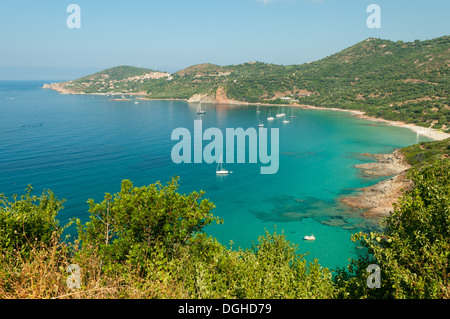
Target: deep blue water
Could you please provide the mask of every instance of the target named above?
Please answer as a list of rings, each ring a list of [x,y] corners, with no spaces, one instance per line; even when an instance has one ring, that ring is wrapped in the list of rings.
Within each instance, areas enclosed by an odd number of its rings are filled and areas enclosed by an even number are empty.
[[[87,221],[88,199],[102,200],[105,192],[116,193],[123,179],[129,179],[137,186],[149,185],[157,181],[166,183],[175,175],[180,176],[180,192],[185,193],[202,190],[206,192],[205,196],[215,204],[214,214],[224,219],[224,224],[207,227],[206,231],[224,244],[234,241],[233,247],[249,247],[265,230],[283,232],[289,240],[299,245],[300,253],[310,252],[308,258],[318,258],[321,265],[332,268],[348,265],[348,258],[356,257],[358,249],[350,240],[351,234],[373,225],[355,213],[351,213],[336,201],[339,197],[378,181],[362,179],[354,165],[368,160],[358,154],[390,152],[397,148],[418,142],[417,135],[409,130],[358,119],[344,112],[294,109],[295,118],[285,125],[278,118],[270,125],[265,120],[270,112],[274,115],[279,107],[261,107],[259,114],[255,106],[202,104],[207,113],[202,116],[203,129],[215,126],[225,132],[225,128],[256,128],[261,118],[267,128],[278,127],[280,135],[280,164],[278,172],[272,175],[260,175],[261,164],[225,164],[233,173],[227,176],[216,176],[216,164],[174,164],[171,159],[171,149],[178,142],[170,140],[174,128],[185,127],[192,131],[198,105],[174,101],[110,101],[107,96],[73,95],[62,95],[50,90],[41,89],[44,82],[34,81],[13,82],[0,82],[0,191],[8,196],[24,193],[29,183],[38,195],[45,189],[50,189],[59,197],[67,200],[59,217],[62,225],[74,216]],[[305,242],[302,236],[313,233],[317,239],[313,242]],[[292,110],[285,110],[289,116]]]

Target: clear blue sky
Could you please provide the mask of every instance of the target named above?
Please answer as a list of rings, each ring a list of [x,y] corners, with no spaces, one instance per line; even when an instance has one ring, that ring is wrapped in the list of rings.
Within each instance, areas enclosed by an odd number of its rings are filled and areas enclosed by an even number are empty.
[[[0,2],[0,79],[69,79],[117,65],[132,65],[173,72],[194,64],[206,62],[225,65],[254,61],[281,64],[298,64],[323,58],[369,37],[408,41],[429,39],[450,34],[450,0],[212,0],[129,0],[125,1],[97,0],[10,0]],[[81,7],[81,29],[69,29],[66,25],[67,14],[66,9],[73,2]],[[366,19],[371,14],[366,12],[367,5],[377,3],[381,9],[381,29],[368,29]]]

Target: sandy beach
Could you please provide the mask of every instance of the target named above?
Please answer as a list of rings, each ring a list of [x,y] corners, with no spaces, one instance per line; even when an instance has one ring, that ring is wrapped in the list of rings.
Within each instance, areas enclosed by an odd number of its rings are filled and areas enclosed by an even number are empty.
[[[310,105],[293,103],[285,104],[254,103],[238,101],[227,98],[225,93],[219,88],[216,93],[216,96],[205,94],[196,94],[189,99],[154,99],[148,98],[146,92],[124,93],[115,92],[109,93],[88,93],[94,95],[132,95],[136,96],[141,100],[178,100],[195,103],[201,102],[208,103],[243,105],[275,106],[288,107],[293,107],[305,109],[326,110],[330,110],[346,112],[360,118],[376,122],[381,122],[389,125],[408,128],[416,133],[424,136],[433,140],[442,140],[450,137],[450,134],[435,129],[423,127],[398,121],[391,121],[380,118],[371,117],[366,115],[364,111],[343,109],[337,108],[319,107]],[[82,92],[74,92],[66,88],[65,85],[69,82],[56,83],[44,84],[43,89],[51,89],[63,94],[86,94]]]
[[[351,114],[359,118],[376,122],[378,122],[398,127],[403,127],[411,130],[417,134],[421,135],[433,140],[441,140],[445,139],[450,138],[450,134],[436,129],[431,128],[427,128],[420,126],[412,124],[408,124],[400,121],[393,121],[387,120],[380,118],[373,117],[366,115],[364,111],[354,110],[350,110],[335,108],[319,107],[307,105],[292,104],[283,106],[287,106],[296,107],[307,109],[326,110],[330,110],[346,112]]]
[[[441,140],[445,139],[450,138],[450,134],[431,128],[427,128],[419,126],[398,121],[391,121],[379,118],[371,117],[364,114],[362,111],[361,114],[356,114],[357,117],[368,120],[377,122],[381,122],[390,125],[394,126],[407,128],[418,134],[426,137],[433,140]]]
[[[387,120],[380,118],[373,117],[366,115],[364,111],[356,110],[350,110],[337,108],[321,107],[303,104],[289,103],[291,104],[277,104],[259,103],[255,103],[235,101],[228,100],[227,102],[230,104],[253,105],[264,106],[296,107],[297,108],[319,110],[330,110],[344,112],[348,113],[355,116],[359,118],[382,123],[393,126],[402,127],[406,128],[411,130],[417,134],[421,135],[433,140],[442,140],[448,138],[450,138],[450,134],[441,131],[436,129],[431,128],[427,128],[420,126],[412,124],[408,124],[400,121],[393,121]],[[207,103],[221,103],[208,97],[202,100],[202,96],[195,96],[186,102],[199,102],[201,101]]]
[[[375,162],[355,165],[356,169],[360,170],[362,176],[366,178],[372,178],[384,176],[390,177],[373,185],[357,190],[360,193],[340,199],[340,201],[349,207],[349,209],[359,209],[363,211],[362,216],[370,218],[378,218],[388,216],[393,210],[393,204],[402,196],[404,191],[413,187],[412,183],[406,176],[410,167],[399,150],[395,150],[392,154],[364,154],[375,160]],[[432,140],[441,140],[450,138],[450,134],[431,128],[427,128],[420,126],[397,121],[393,121],[367,116],[364,111],[322,107],[300,104],[277,104],[255,103],[241,103],[235,102],[230,104],[238,104],[268,106],[297,107],[296,108],[319,110],[329,110],[345,112],[362,119],[398,127],[403,127],[411,130],[417,134],[424,136]],[[212,103],[218,103],[213,101],[206,101]]]
[[[376,160],[375,162],[356,165],[355,166],[365,178],[385,176],[390,177],[373,185],[359,189],[357,194],[340,199],[340,201],[351,209],[355,209],[362,210],[362,216],[369,218],[382,218],[390,215],[393,211],[393,206],[403,194],[407,190],[413,188],[413,183],[406,177],[410,166],[406,161],[403,155],[397,149],[391,154],[364,154]],[[331,108],[308,106],[297,106],[301,108],[342,111],[347,112],[359,118],[398,127],[403,127],[411,130],[417,134],[424,136],[432,140],[442,140],[450,138],[450,134],[431,128],[427,128],[398,121],[391,121],[379,118],[368,116],[362,111],[346,110],[335,108]]]

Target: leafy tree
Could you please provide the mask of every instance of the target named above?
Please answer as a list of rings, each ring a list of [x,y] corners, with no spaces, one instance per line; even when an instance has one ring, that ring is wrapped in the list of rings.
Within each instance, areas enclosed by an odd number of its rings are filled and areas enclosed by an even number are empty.
[[[369,256],[353,262],[348,272],[341,272],[337,280],[338,284],[345,287],[341,293],[341,297],[426,298],[450,298],[450,161],[442,160],[434,164],[411,170],[409,176],[414,183],[414,188],[405,192],[404,196],[394,206],[394,211],[384,222],[386,228],[384,232],[362,233],[356,234],[353,239],[360,241],[362,245],[368,248]],[[378,264],[381,269],[382,278],[381,289],[369,290],[365,284],[367,276],[365,270],[369,263]]]
[[[113,196],[107,192],[103,202],[99,203],[89,200],[90,221],[83,225],[77,220],[79,238],[86,249],[90,247],[95,250],[106,264],[126,262],[143,266],[147,263],[147,259],[155,254],[163,256],[173,256],[179,247],[185,245],[195,234],[214,221],[221,223],[220,219],[212,215],[213,204],[207,200],[201,200],[204,193],[193,192],[188,195],[177,194],[178,184],[178,178],[174,177],[165,187],[159,182],[148,186],[134,187],[131,181],[125,179],[122,183],[120,192]]]

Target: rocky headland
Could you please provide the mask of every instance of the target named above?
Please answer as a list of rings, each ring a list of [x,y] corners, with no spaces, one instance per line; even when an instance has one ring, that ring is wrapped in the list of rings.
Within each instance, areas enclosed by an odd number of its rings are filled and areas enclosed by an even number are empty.
[[[363,210],[364,217],[383,217],[389,215],[393,210],[393,204],[402,196],[404,191],[412,187],[412,182],[406,176],[410,166],[405,160],[403,155],[397,150],[390,154],[362,154],[376,160],[376,162],[355,165],[364,177],[371,178],[386,176],[391,176],[390,178],[380,181],[374,185],[358,189],[359,193],[355,195],[349,196],[341,199],[341,202],[350,207]]]

